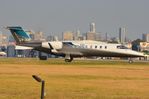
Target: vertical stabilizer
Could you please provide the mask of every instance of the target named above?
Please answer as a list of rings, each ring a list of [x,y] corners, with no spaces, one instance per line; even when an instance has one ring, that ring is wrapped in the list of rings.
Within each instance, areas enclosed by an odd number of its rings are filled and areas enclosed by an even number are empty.
[[[30,41],[31,39],[28,33],[25,32],[22,28],[23,27],[19,27],[15,26],[13,27],[7,27],[7,30],[8,28],[11,32],[13,36],[17,43],[18,44],[20,44],[24,42]]]

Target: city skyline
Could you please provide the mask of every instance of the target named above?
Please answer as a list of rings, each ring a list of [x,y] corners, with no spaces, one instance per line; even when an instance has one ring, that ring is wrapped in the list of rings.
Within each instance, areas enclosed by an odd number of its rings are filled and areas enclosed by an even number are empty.
[[[0,10],[1,14],[0,21],[0,27],[9,26],[21,26],[26,29],[30,30],[41,31],[45,33],[47,35],[56,35],[60,37],[61,37],[63,31],[75,31],[80,30],[81,33],[85,33],[89,31],[90,31],[89,24],[93,22],[96,24],[96,31],[107,34],[106,33],[112,37],[113,36],[118,37],[119,29],[120,27],[124,27],[126,28],[128,32],[126,36],[132,39],[142,38],[142,33],[149,33],[149,19],[148,21],[149,15],[148,11],[149,5],[148,7],[149,1],[147,0],[124,0],[126,1],[120,0],[85,0],[87,1],[79,0],[64,0],[60,1],[56,0],[46,0],[42,1],[40,0],[36,0],[36,2],[33,0],[11,0],[13,1],[7,0],[3,0],[5,1],[0,1]],[[2,33],[10,34],[9,31],[4,30],[6,29],[1,28],[0,31],[4,32]]]

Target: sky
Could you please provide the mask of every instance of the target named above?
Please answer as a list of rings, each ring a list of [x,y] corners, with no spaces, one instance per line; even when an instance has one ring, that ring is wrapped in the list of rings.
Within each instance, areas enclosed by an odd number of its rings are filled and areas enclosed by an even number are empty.
[[[114,37],[114,36],[118,37],[118,31],[119,27],[125,27],[127,30],[127,37],[131,39],[141,38],[142,37],[142,33],[149,33],[149,0],[0,0],[0,29],[3,33],[10,34],[8,30],[7,32],[4,28],[1,27],[12,26],[21,26],[26,29],[31,30],[38,31],[42,31],[47,35],[56,35],[60,37],[62,34],[62,32],[69,31],[75,31],[80,30],[81,33],[85,33],[89,31],[89,24],[93,21],[96,25],[96,32],[107,33],[108,33],[109,36]]]

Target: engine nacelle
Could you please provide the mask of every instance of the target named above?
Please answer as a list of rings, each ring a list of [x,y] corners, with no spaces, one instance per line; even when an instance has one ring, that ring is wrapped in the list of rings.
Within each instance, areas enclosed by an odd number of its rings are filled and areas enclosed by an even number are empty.
[[[56,41],[53,41],[49,42],[42,42],[42,47],[52,49],[58,50],[56,49],[62,49],[63,44],[61,43],[63,42]]]

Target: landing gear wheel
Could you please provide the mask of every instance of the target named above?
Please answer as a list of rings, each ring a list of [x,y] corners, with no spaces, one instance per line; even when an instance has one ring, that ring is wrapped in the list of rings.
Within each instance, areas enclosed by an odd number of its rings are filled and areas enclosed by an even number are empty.
[[[133,59],[132,61],[131,59],[127,62],[131,64],[132,62],[133,64]]]
[[[71,62],[73,59],[73,57],[70,57],[70,59],[65,59],[65,62]]]

